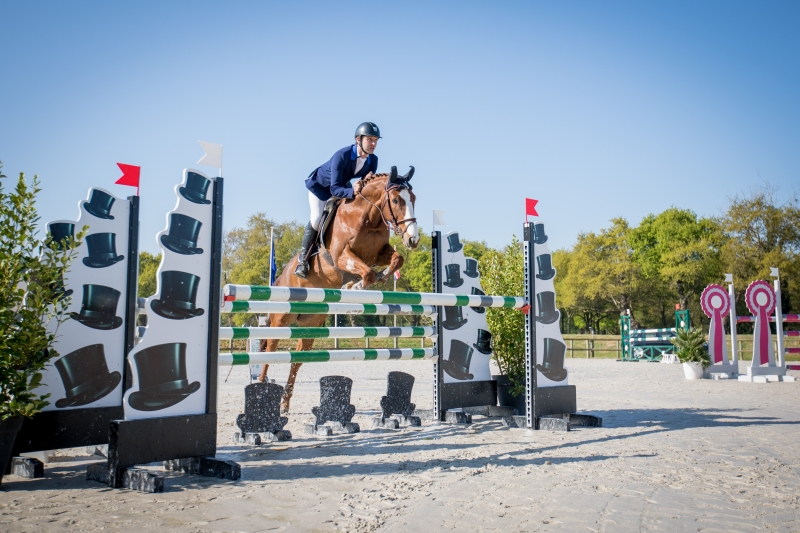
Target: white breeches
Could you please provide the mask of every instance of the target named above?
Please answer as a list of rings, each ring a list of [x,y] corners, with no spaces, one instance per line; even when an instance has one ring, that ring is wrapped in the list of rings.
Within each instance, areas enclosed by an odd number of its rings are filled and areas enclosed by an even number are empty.
[[[318,231],[319,229],[320,220],[327,202],[319,199],[309,190],[308,194],[310,209],[310,216],[309,221],[313,228]]]

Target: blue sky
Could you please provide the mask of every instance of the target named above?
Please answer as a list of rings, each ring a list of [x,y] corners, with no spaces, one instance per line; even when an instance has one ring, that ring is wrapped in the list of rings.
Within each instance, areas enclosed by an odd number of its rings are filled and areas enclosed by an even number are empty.
[[[200,139],[225,145],[225,228],[244,225],[248,216],[262,210],[277,221],[304,220],[309,212],[303,179],[337,149],[351,143],[354,127],[365,119],[378,123],[385,138],[378,144],[379,171],[416,166],[417,215],[428,232],[432,209],[444,209],[449,228],[499,247],[521,232],[525,196],[536,198],[553,248],[571,246],[580,232],[600,230],[615,215],[636,223],[644,216],[676,205],[704,215],[719,215],[729,195],[744,192],[764,180],[780,188],[780,198],[787,199],[800,184],[800,2],[407,2],[0,2],[0,155],[6,175],[39,174],[44,188],[39,206],[44,221],[77,217],[77,205],[91,186],[103,187],[122,197],[133,190],[115,185],[118,161],[142,166],[141,249],[158,251],[155,238],[175,200],[172,190],[185,167],[198,167]]]

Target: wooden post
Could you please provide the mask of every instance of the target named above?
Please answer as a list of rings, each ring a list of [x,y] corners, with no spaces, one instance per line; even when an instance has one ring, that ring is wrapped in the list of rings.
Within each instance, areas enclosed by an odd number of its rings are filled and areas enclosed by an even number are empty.
[[[570,357],[574,358],[574,339],[570,339]]]

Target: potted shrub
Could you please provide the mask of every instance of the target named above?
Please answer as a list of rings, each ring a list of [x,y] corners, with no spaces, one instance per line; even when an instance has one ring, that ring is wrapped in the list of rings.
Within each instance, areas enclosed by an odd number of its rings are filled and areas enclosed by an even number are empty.
[[[525,411],[525,367],[526,363],[524,315],[518,310],[503,308],[486,308],[487,323],[492,335],[493,352],[492,357],[502,373],[491,377],[497,382],[498,405],[514,407],[521,416]],[[488,294],[512,295],[524,293],[524,263],[522,246],[515,236],[511,244],[501,252],[490,250],[481,257],[480,262],[481,279],[483,290]]]
[[[25,417],[31,417],[48,405],[48,394],[40,395],[35,391],[41,382],[43,370],[49,359],[58,355],[52,348],[58,326],[64,319],[69,300],[63,285],[63,275],[74,254],[75,241],[53,243],[49,237],[43,243],[35,237],[38,218],[34,204],[36,195],[40,190],[36,176],[29,185],[21,174],[13,190],[7,189],[4,176],[0,171],[0,302],[0,420],[0,484],[8,463],[16,435]]]
[[[677,348],[676,354],[683,365],[684,373],[687,379],[700,379],[703,377],[705,368],[710,365],[710,360],[705,343],[704,333],[701,329],[691,328],[687,330],[679,329],[678,330],[675,338],[671,339],[672,344]]]

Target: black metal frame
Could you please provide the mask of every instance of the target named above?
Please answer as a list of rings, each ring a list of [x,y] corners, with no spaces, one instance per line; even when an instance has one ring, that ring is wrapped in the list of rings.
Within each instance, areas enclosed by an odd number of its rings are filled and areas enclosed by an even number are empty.
[[[525,222],[523,232],[524,272],[525,292],[524,296],[529,305],[528,311],[525,318],[526,371],[526,422],[528,428],[535,428],[538,414],[536,409],[537,375],[536,362],[537,362],[535,309],[536,305],[535,292],[535,272],[534,263],[535,253],[533,241],[533,224]]]

